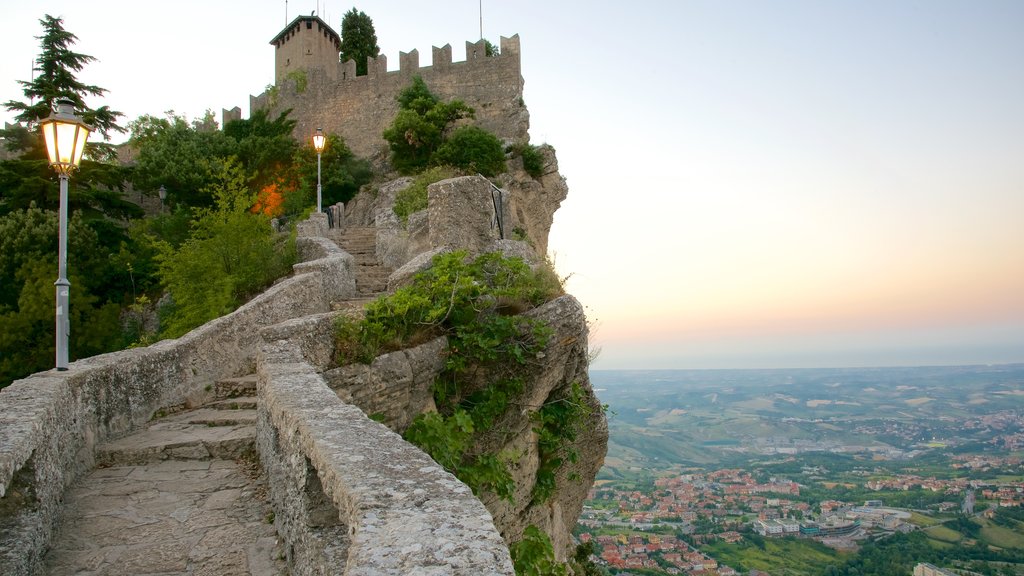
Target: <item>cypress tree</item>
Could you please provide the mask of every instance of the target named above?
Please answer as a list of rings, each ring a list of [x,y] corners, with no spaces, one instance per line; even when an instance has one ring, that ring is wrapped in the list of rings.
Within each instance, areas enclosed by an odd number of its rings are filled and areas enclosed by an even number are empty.
[[[356,64],[357,75],[367,75],[367,58],[379,56],[380,51],[372,19],[364,13],[353,8],[343,16],[341,27],[341,61],[355,60]]]

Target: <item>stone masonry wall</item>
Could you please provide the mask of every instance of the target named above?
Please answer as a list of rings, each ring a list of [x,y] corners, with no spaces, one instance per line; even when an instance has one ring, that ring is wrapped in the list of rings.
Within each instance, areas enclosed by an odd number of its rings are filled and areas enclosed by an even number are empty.
[[[272,90],[250,97],[250,111],[267,108],[271,117],[292,108],[290,118],[298,121],[292,135],[300,142],[308,142],[318,127],[342,136],[350,149],[360,157],[376,157],[387,149],[381,134],[398,113],[397,95],[411,83],[414,76],[420,76],[431,90],[443,100],[460,99],[476,110],[476,124],[509,141],[528,141],[529,116],[523,100],[519,37],[500,38],[500,56],[485,57],[483,40],[475,43],[467,42],[467,60],[453,63],[451,47],[433,48],[432,66],[420,66],[418,50],[400,54],[400,70],[387,72],[387,56],[368,59],[368,75],[356,77],[354,61],[335,64],[326,69],[320,66],[305,69],[305,86],[293,78],[282,78]]]
[[[372,421],[359,408],[341,401],[311,365],[305,361],[298,343],[281,340],[267,343],[262,350],[257,370],[260,401],[257,425],[257,441],[276,512],[275,525],[284,540],[290,571],[297,576],[347,574],[400,575],[514,575],[510,555],[487,510],[464,484],[382,424]]]
[[[207,323],[176,340],[165,340],[148,347],[126,350],[72,362],[68,370],[37,373],[0,391],[0,507],[0,574],[15,576],[35,573],[58,520],[64,492],[73,481],[95,465],[94,448],[100,442],[122,436],[148,422],[157,409],[199,405],[209,393],[205,388],[217,379],[252,372],[257,346],[262,343],[258,328],[293,318],[329,310],[326,286],[346,285],[346,278],[325,278],[326,273],[345,273],[345,267],[324,262],[313,271],[288,278],[230,314]],[[327,254],[326,260],[344,257]]]

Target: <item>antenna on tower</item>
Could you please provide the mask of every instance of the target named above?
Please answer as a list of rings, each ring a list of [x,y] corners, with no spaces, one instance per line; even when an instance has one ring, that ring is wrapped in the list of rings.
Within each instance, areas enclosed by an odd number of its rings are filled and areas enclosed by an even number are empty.
[[[288,22],[288,0],[285,0],[285,26],[287,26]]]
[[[480,39],[483,39],[483,34],[482,29],[483,25],[482,12],[482,0],[479,0],[479,8],[480,30]]]

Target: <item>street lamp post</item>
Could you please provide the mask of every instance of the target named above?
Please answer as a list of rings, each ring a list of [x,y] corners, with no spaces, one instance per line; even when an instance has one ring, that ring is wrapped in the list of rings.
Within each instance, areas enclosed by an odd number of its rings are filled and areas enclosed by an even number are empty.
[[[62,99],[57,102],[57,110],[40,123],[46,146],[50,164],[58,172],[60,183],[59,216],[59,247],[58,278],[55,283],[56,293],[56,370],[68,370],[68,340],[70,331],[69,308],[70,283],[67,278],[67,232],[68,210],[68,181],[70,173],[80,164],[86,141],[90,131],[81,118],[75,115],[72,101]]]
[[[318,163],[317,197],[317,211],[318,213],[322,212],[321,173],[321,155],[325,145],[325,137],[322,128],[317,128],[314,136],[313,137],[313,145],[317,153]]]
[[[161,214],[164,210],[165,201],[167,196],[167,191],[164,185],[161,185],[158,190],[158,195],[160,200],[161,206]]]

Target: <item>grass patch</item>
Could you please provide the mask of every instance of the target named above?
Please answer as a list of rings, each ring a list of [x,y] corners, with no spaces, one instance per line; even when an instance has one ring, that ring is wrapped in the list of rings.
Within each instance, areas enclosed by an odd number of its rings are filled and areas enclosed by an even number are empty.
[[[1006,527],[996,525],[989,521],[984,521],[980,533],[981,539],[990,544],[996,546],[1003,548],[1024,549],[1024,535],[1016,531]]]
[[[961,533],[946,526],[936,526],[929,529],[926,533],[930,539],[951,543],[956,543],[962,540],[963,536]]]
[[[439,166],[424,171],[415,177],[411,184],[397,193],[393,212],[402,220],[403,225],[407,225],[409,215],[427,208],[428,197],[426,188],[431,184],[461,175],[455,168],[447,166]]]
[[[755,535],[747,535],[743,541],[734,544],[718,541],[701,547],[701,551],[713,556],[717,561],[732,567],[743,573],[753,569],[765,571],[774,574],[801,575],[819,575],[824,566],[842,564],[848,555],[837,552],[813,540],[790,538],[765,538]]]
[[[912,512],[909,522],[920,527],[927,527],[942,523],[941,520],[916,512]]]

